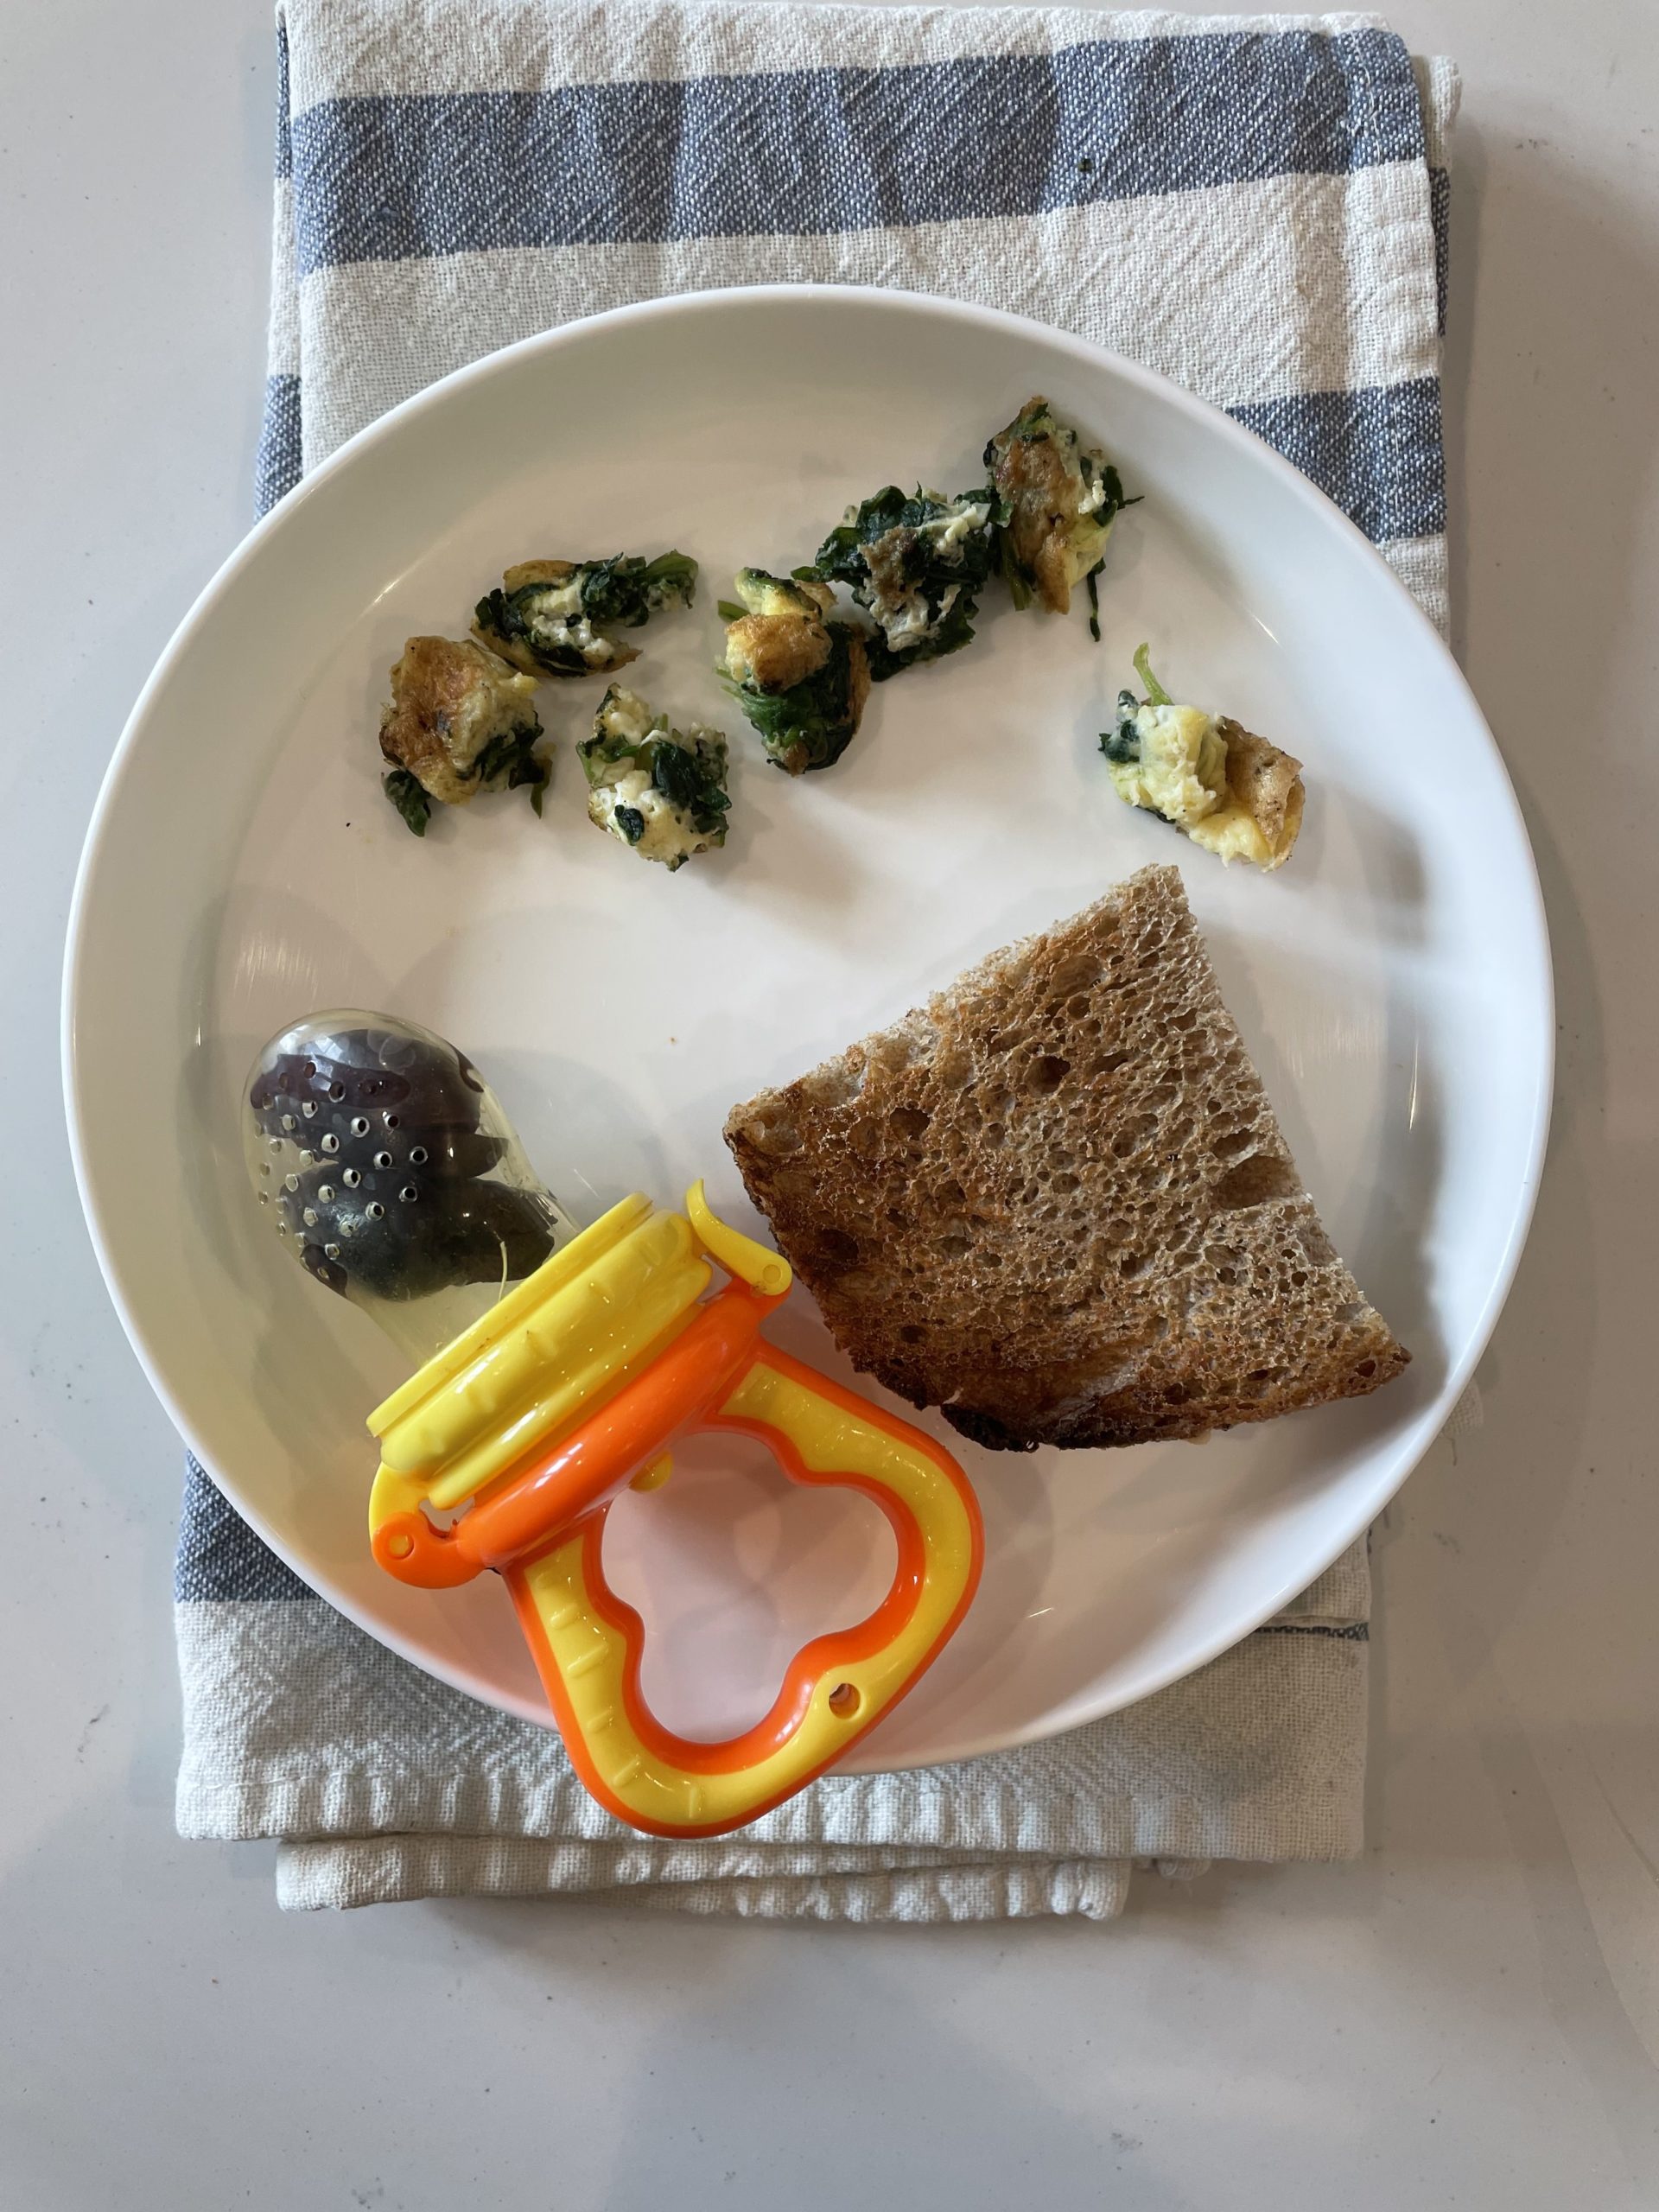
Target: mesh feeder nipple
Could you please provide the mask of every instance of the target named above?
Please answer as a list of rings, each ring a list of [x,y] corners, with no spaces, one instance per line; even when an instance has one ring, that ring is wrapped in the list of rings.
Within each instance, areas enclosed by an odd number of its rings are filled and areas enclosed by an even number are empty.
[[[375,1013],[344,1011],[317,1014],[283,1030],[257,1056],[244,1091],[243,1139],[248,1172],[264,1219],[309,1275],[370,1313],[401,1348],[425,1358],[577,1234],[579,1227],[535,1173],[499,1100],[466,1055],[421,1025]]]

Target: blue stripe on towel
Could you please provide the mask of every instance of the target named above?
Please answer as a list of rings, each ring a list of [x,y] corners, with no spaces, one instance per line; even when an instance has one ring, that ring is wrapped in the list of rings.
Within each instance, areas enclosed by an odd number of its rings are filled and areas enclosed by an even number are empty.
[[[261,433],[255,464],[255,512],[262,516],[299,481],[302,471],[301,380],[297,375],[276,375],[268,377]]]
[[[1369,1624],[1363,1621],[1341,1624],[1287,1621],[1265,1624],[1255,1632],[1262,1635],[1279,1635],[1319,1637],[1353,1643],[1369,1643]]]
[[[1009,217],[1296,173],[1335,173],[1425,156],[1420,106],[1406,48],[1395,35],[1373,29],[1334,36],[1303,32],[1088,41],[1049,56],[997,55],[882,69],[830,69],[567,86],[540,92],[354,97],[321,103],[292,121],[299,269],[487,250],[766,234],[818,234],[976,217]]]
[[[1437,308],[1437,328],[1443,337],[1446,331],[1449,261],[1450,213],[1450,175],[1445,168],[1430,167],[1429,175],[1431,220],[1435,246]]]
[[[239,1517],[194,1459],[188,1459],[175,1573],[175,1598],[177,1602],[226,1600],[290,1600],[311,1599],[314,1594]]]
[[[1368,537],[1377,543],[1440,534],[1447,526],[1439,380],[1426,377],[1389,385],[1290,396],[1232,407],[1232,416],[1279,450],[1342,508]]]
[[[276,35],[277,86],[275,173],[278,180],[289,176],[292,169],[292,156],[289,107],[290,95],[289,53],[285,24],[279,21]]]
[[[1376,543],[1438,534],[1446,526],[1439,383],[1425,378],[1393,385],[1291,396],[1234,406],[1230,412],[1301,469]],[[299,480],[302,471],[301,386],[295,375],[268,378],[264,419],[256,470],[257,512],[263,514]]]

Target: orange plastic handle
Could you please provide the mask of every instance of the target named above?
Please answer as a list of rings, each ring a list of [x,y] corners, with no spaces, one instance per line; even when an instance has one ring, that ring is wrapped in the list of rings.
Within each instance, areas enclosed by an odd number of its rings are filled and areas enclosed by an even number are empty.
[[[838,1760],[918,1679],[958,1624],[978,1585],[984,1541],[976,1499],[956,1459],[931,1437],[763,1342],[759,1324],[775,1300],[734,1281],[703,1306],[652,1363],[567,1437],[531,1454],[444,1529],[416,1510],[391,1513],[373,1532],[374,1554],[394,1576],[424,1587],[452,1586],[492,1567],[506,1581],[570,1758],[585,1784],[605,1808],[633,1827],[665,1836],[718,1834],[760,1816]],[[896,1535],[899,1558],[887,1597],[861,1624],[810,1641],[794,1658],[766,1718],[743,1734],[716,1745],[677,1736],[649,1713],[639,1686],[645,1624],[605,1580],[601,1552],[608,1504],[636,1471],[657,1461],[676,1437],[705,1427],[747,1433],[768,1445],[792,1481],[856,1488],[882,1509]]]
[[[696,1426],[747,1433],[767,1445],[794,1482],[855,1488],[880,1507],[898,1539],[895,1572],[886,1597],[861,1624],[813,1639],[794,1656],[768,1713],[742,1735],[710,1744],[669,1731],[648,1709],[640,1687],[645,1624],[604,1580],[601,1507],[542,1556],[504,1573],[569,1755],[587,1788],[611,1812],[633,1827],[667,1836],[720,1834],[761,1816],[839,1760],[916,1683],[959,1624],[977,1587],[984,1545],[976,1500],[953,1457],[925,1434],[763,1343],[719,1412]],[[843,1454],[865,1465],[812,1465],[793,1419],[810,1402],[816,1429],[827,1412],[842,1430]],[[782,1421],[760,1409],[782,1399]]]
[[[416,1509],[390,1515],[372,1531],[371,1545],[378,1562],[399,1580],[425,1588],[451,1587],[471,1580],[487,1567],[504,1571],[620,1491],[636,1471],[660,1455],[671,1440],[719,1402],[753,1357],[762,1316],[775,1303],[733,1283],[695,1313],[689,1324],[641,1374],[570,1433],[550,1446],[538,1446],[448,1528],[438,1528]]]

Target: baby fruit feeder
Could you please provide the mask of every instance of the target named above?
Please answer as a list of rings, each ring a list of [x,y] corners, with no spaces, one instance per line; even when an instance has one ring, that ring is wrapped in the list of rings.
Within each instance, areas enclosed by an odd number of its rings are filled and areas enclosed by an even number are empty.
[[[582,1230],[536,1176],[497,1099],[464,1054],[419,1025],[371,1013],[319,1014],[285,1030],[260,1052],[245,1091],[245,1149],[259,1204],[306,1271],[372,1316],[419,1369],[368,1418],[382,1454],[368,1509],[372,1554],[387,1573],[419,1588],[448,1589],[493,1568],[506,1582],[573,1764],[598,1802],[635,1828],[665,1835],[716,1834],[753,1820],[798,1790],[846,1752],[921,1675],[963,1619],[978,1580],[983,1542],[976,1503],[960,1467],[938,1443],[766,1343],[760,1324],[788,1294],[791,1272],[783,1258],[715,1218],[697,1183],[677,1213],[633,1194]],[[639,1689],[643,1622],[606,1584],[601,1553],[607,1512],[625,1485],[648,1491],[667,1478],[676,1440],[709,1427],[759,1437],[797,1483],[854,1487],[880,1506],[898,1537],[898,1567],[885,1600],[859,1625],[818,1637],[798,1652],[766,1717],[724,1743],[686,1739],[655,1720]]]

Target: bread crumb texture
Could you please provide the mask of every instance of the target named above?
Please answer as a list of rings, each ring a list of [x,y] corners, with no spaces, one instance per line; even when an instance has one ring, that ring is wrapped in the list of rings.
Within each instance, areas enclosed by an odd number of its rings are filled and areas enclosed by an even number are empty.
[[[1331,1246],[1220,992],[1177,869],[1146,868],[1079,916],[991,957],[917,1012],[792,1083],[734,1109],[725,1132],[751,1196],[854,1363],[917,1407],[938,1406],[959,1432],[993,1449],[1114,1446],[1189,1437],[1371,1391],[1400,1372],[1409,1358]]]

